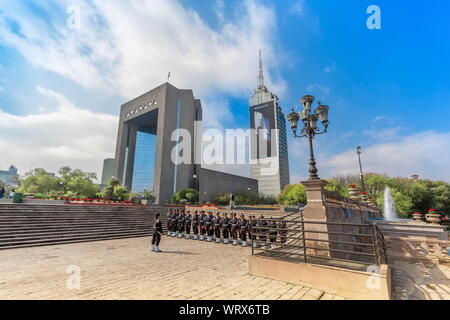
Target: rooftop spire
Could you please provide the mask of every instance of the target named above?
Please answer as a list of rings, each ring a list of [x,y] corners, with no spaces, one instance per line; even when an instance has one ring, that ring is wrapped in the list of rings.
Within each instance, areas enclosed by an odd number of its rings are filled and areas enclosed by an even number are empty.
[[[259,53],[259,86],[260,88],[264,87],[264,81],[263,64],[262,55],[262,51],[260,48]]]

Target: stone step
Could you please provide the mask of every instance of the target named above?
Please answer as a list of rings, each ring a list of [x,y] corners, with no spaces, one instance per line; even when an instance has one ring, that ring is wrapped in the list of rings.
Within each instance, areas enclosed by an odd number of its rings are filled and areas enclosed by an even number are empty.
[[[78,235],[94,235],[115,234],[119,234],[127,232],[153,232],[151,227],[143,228],[145,227],[139,227],[135,228],[131,227],[126,227],[124,228],[116,228],[112,230],[108,229],[92,230],[87,229],[87,230],[82,229],[74,230],[66,232],[46,232],[24,233],[20,233],[4,235],[0,235],[0,242],[16,241],[20,241],[30,239],[48,239],[59,238],[74,237],[78,237]]]
[[[30,247],[40,246],[55,245],[66,243],[76,243],[83,242],[100,241],[116,239],[132,238],[141,237],[146,237],[151,236],[151,232],[137,232],[133,233],[115,234],[106,235],[80,236],[72,238],[45,239],[41,239],[22,241],[18,241],[4,242],[0,243],[0,250],[13,249],[17,248]]]
[[[71,231],[72,230],[114,230],[126,228],[139,228],[143,229],[152,228],[151,224],[131,224],[123,225],[117,224],[115,225],[110,225],[106,226],[100,225],[89,225],[63,226],[59,226],[52,228],[17,228],[0,229],[0,237],[9,236],[7,235],[24,234],[50,233]]]

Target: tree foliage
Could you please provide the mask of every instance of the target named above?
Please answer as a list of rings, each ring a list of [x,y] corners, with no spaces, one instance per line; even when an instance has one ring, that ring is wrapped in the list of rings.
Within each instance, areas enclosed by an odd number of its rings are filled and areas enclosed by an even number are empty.
[[[53,195],[57,194],[83,197],[90,198],[94,198],[99,191],[99,187],[92,181],[96,179],[95,173],[87,173],[77,169],[72,170],[70,167],[63,167],[58,172],[61,177],[55,177],[51,175],[43,169],[35,169],[27,173],[24,179],[20,181],[20,185],[19,192],[46,195]]]
[[[187,203],[193,204],[199,201],[199,194],[197,190],[193,189],[183,189],[172,195],[172,203],[180,204]]]
[[[392,191],[392,195],[395,202],[397,211],[400,216],[405,217],[416,211],[426,214],[431,207],[442,213],[450,213],[450,184],[442,181],[420,180],[415,180],[398,177],[391,177],[385,174],[370,173],[365,175],[365,184],[368,196],[374,198],[378,204],[382,207],[384,198],[384,191],[386,187],[390,187]],[[330,181],[331,186],[327,186],[327,189],[341,193],[337,190],[346,190],[350,184],[356,184],[359,191],[362,191],[360,177],[356,175],[351,175],[333,178]]]
[[[301,184],[297,184],[295,185],[287,185],[278,197],[277,200],[278,204],[287,205],[295,205],[303,203],[303,204],[306,203],[306,191],[305,187]]]

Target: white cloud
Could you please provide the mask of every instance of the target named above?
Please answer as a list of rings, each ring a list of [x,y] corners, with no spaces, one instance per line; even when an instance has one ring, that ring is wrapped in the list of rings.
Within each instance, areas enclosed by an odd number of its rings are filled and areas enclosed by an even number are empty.
[[[96,113],[76,107],[62,95],[42,87],[37,87],[38,92],[54,100],[56,105],[53,112],[22,116],[13,115],[0,109],[0,138],[0,148],[1,152],[0,167],[6,167],[12,164],[16,165],[22,174],[31,168],[41,167],[51,172],[55,172],[61,167],[66,165],[92,172],[101,173],[102,159],[113,155],[115,144],[115,132],[117,128],[118,118],[111,115]]]
[[[329,95],[330,91],[330,88],[327,87],[319,84],[318,83],[314,83],[307,86],[306,90],[310,93],[312,93],[322,95]]]
[[[372,139],[377,140],[381,140],[385,141],[387,140],[391,140],[397,137],[401,131],[402,127],[395,127],[393,128],[379,129],[367,130],[362,133],[367,136],[368,136]]]
[[[273,47],[273,36],[276,25],[276,16],[273,10],[252,0],[239,4],[242,7],[234,21],[223,21],[218,30],[213,29],[204,22],[196,12],[183,6],[179,1],[171,0],[119,1],[81,0],[76,2],[81,10],[81,30],[70,30],[66,28],[64,19],[59,19],[59,24],[54,21],[50,28],[39,18],[30,14],[15,15],[12,11],[0,18],[0,38],[5,43],[15,48],[34,66],[60,74],[88,88],[97,87],[110,89],[121,94],[127,98],[132,98],[166,81],[167,72],[171,71],[173,84],[180,87],[193,89],[200,98],[219,92],[247,95],[256,83],[258,56],[258,50],[263,48],[266,66],[270,69],[278,67],[278,56],[277,49]],[[281,95],[285,85],[282,80],[272,79],[268,73],[267,80],[272,89]],[[12,31],[6,18],[13,19],[20,25],[22,36]],[[65,14],[65,8],[74,1],[65,1],[51,2]],[[217,4],[217,13],[223,14],[220,0]]]
[[[324,70],[325,73],[328,73],[333,72],[337,70],[336,66],[337,65],[333,63],[333,64],[330,65],[325,67]]]
[[[395,142],[381,143],[370,146],[364,148],[363,157],[364,172],[370,172],[387,173],[394,176],[399,176],[408,177],[414,174],[418,174],[425,178],[450,181],[450,132],[444,133],[439,133],[431,131],[427,131],[404,137]],[[358,165],[354,149],[342,153],[331,157],[322,155],[319,167],[325,172],[327,177],[346,174],[358,174]]]
[[[292,15],[293,14],[300,16],[303,16],[305,12],[304,0],[297,0],[290,6],[289,11]]]

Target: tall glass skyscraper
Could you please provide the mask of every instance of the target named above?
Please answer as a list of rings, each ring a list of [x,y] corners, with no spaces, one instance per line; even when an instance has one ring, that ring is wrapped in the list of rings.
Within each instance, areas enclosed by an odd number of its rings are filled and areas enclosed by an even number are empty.
[[[153,180],[155,164],[156,147],[157,141],[157,136],[151,133],[150,129],[143,128],[139,128],[137,132],[136,141],[136,145],[132,183],[132,192],[139,193],[145,190],[153,190]]]

